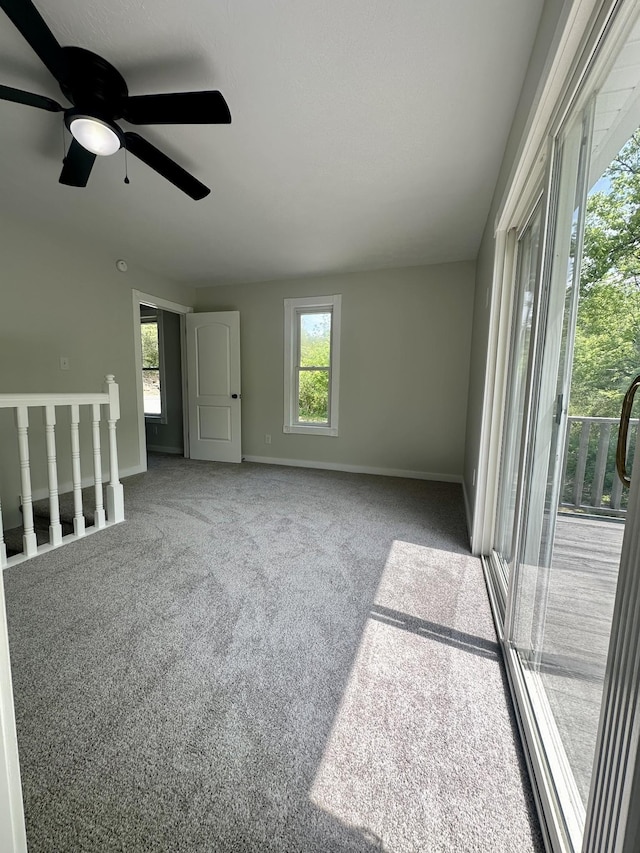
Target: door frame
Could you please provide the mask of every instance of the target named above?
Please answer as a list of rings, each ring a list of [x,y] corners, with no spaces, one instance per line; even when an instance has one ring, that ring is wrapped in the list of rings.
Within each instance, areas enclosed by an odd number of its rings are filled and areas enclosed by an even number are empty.
[[[189,458],[189,429],[187,391],[186,334],[186,326],[185,315],[194,312],[194,308],[170,301],[156,296],[133,289],[132,294],[133,322],[134,335],[136,396],[137,406],[139,446],[139,473],[147,471],[147,453],[142,376],[142,345],[140,331],[140,305],[145,304],[180,315],[181,374],[182,378],[182,397],[184,457]]]
[[[0,847],[10,853],[27,853],[26,832],[15,716],[8,632],[3,580],[0,575]]]

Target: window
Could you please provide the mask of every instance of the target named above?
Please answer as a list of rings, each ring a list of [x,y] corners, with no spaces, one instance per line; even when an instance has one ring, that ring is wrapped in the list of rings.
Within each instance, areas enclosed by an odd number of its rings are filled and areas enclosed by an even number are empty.
[[[144,413],[145,417],[166,422],[166,410],[164,388],[164,368],[162,356],[162,313],[148,306],[141,305],[141,318],[142,366]]]
[[[338,403],[341,295],[328,296],[293,299],[285,299],[285,371],[284,380],[285,394],[284,433],[338,436]]]

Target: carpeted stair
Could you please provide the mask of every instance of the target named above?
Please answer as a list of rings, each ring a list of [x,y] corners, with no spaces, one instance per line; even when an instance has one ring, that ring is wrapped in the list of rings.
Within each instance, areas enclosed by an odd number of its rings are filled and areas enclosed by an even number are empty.
[[[49,543],[49,527],[50,523],[49,498],[33,502],[34,527],[38,546]],[[59,496],[60,516],[63,536],[73,533],[73,520],[74,514],[73,493],[69,492]],[[23,539],[24,527],[20,526],[4,531],[4,537],[8,558],[23,552]],[[94,525],[95,492],[93,487],[87,487],[82,492],[83,509],[86,527]]]

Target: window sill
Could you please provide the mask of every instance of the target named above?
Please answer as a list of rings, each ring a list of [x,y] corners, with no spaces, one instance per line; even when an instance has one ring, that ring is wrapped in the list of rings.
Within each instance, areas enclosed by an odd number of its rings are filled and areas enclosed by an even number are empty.
[[[151,423],[162,424],[167,424],[167,418],[160,414],[145,414],[144,416],[145,422]]]
[[[295,424],[297,425],[284,425],[283,430],[284,434],[291,434],[320,435],[336,437],[338,436],[338,430],[329,426],[308,425],[310,426]]]

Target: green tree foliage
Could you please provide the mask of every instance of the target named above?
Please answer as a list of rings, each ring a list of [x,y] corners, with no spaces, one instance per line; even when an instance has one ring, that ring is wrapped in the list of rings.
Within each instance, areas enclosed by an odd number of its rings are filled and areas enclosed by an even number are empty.
[[[587,202],[570,404],[570,415],[618,418],[624,394],[631,380],[640,370],[640,129],[629,140],[598,182],[599,190],[589,195]],[[567,438],[567,455],[564,499],[571,503],[573,499],[574,480],[583,425],[579,422],[571,425]],[[590,430],[581,502],[590,504],[594,497],[591,493],[600,434],[607,428],[601,425]],[[603,504],[609,500],[615,478],[615,445],[618,431],[611,429],[603,489]],[[635,433],[631,431],[629,459],[633,458]],[[621,496],[622,506],[626,507],[627,491]]]
[[[591,285],[608,278],[640,287],[640,128],[631,137],[603,175],[604,180],[609,183],[609,190],[593,193],[588,199],[581,280],[581,293],[587,292]]]
[[[640,330],[640,290],[633,284],[625,281],[617,282],[607,279],[592,284],[579,305],[578,322],[576,331],[574,368],[572,380],[571,401],[572,414],[601,417],[619,417],[623,396],[631,380],[640,370],[639,334]]]
[[[331,315],[327,313],[302,315],[300,326],[300,366],[308,368],[330,367],[330,343]],[[305,422],[324,423],[328,422],[328,404],[329,370],[300,370],[299,375],[299,420]]]
[[[329,377],[327,371],[305,371],[300,373],[299,396],[299,420],[305,422],[326,423],[328,419],[328,383]]]
[[[640,370],[640,129],[625,145],[603,176],[604,189],[589,196],[587,203],[573,374],[571,396],[571,414],[588,416],[618,417],[623,395],[630,381]]]
[[[142,323],[141,328],[142,350],[143,368],[157,368],[159,364],[158,333],[156,323]]]

